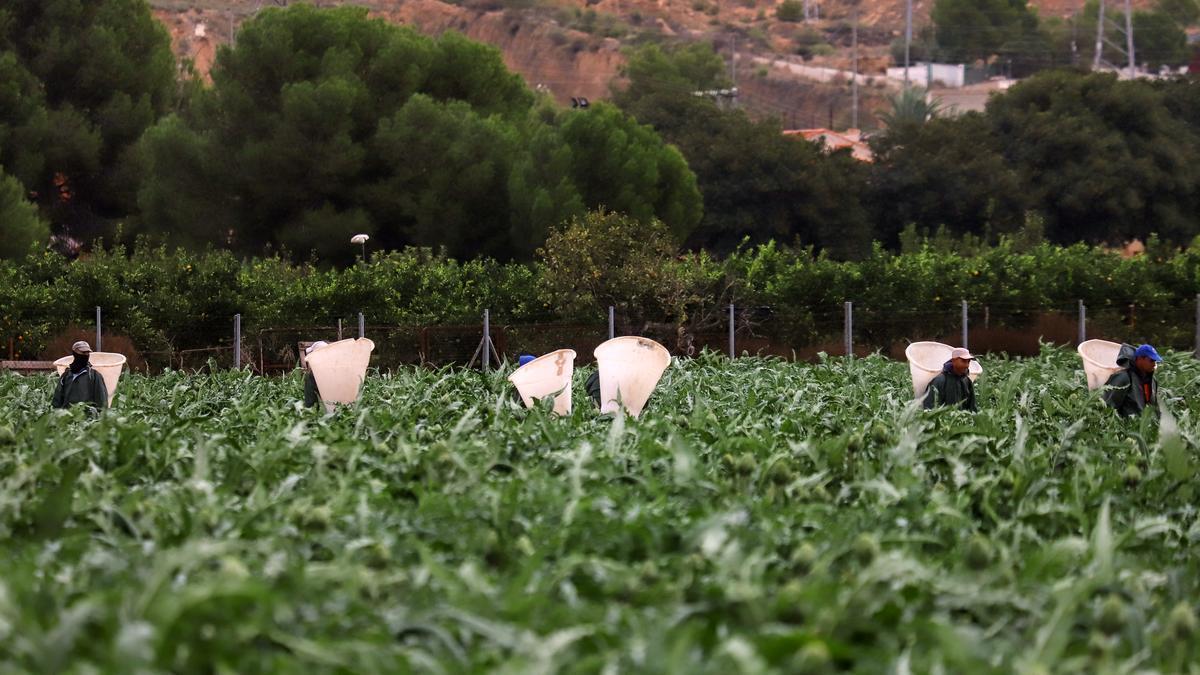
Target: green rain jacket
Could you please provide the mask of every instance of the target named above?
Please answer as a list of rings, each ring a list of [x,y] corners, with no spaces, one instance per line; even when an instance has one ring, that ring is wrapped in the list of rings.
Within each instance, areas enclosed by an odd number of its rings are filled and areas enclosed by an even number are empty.
[[[976,400],[972,381],[968,375],[959,376],[953,372],[951,364],[947,362],[943,367],[943,371],[930,382],[923,403],[925,409],[931,409],[938,405],[957,406],[973,412],[977,412]]]
[[[1116,363],[1125,369],[1111,375],[1106,383],[1103,397],[1106,403],[1122,416],[1129,417],[1140,415],[1147,406],[1151,406],[1156,412],[1158,408],[1158,384],[1153,375],[1145,376],[1140,373],[1135,364],[1134,354],[1136,350],[1132,345],[1122,344]],[[1147,389],[1149,396],[1147,400]]]
[[[108,408],[108,392],[103,377],[89,366],[78,374],[73,373],[68,370],[60,377],[52,398],[52,407],[63,409],[75,404],[84,403],[97,410],[102,410]]]

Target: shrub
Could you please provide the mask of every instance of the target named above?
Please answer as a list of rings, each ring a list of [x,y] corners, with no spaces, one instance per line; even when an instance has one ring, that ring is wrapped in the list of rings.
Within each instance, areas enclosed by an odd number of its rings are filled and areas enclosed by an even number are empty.
[[[784,0],[784,2],[780,3],[775,11],[778,19],[785,22],[799,22],[804,19],[803,8],[803,4],[798,0]]]

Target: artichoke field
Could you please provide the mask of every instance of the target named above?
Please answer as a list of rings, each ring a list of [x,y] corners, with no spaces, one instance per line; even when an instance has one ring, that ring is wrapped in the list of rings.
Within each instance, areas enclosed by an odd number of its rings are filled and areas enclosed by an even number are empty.
[[[0,377],[0,672],[217,673],[304,672],[579,673],[1063,673],[1200,672],[1197,445],[1200,441],[1200,362],[1176,353],[1161,368],[1165,412],[1161,419],[1120,420],[1086,389],[1076,354],[1048,347],[1037,359],[988,359],[978,389],[981,413],[917,409],[905,364],[878,357],[803,363],[709,355],[673,362],[641,420],[598,417],[582,389],[586,368],[576,373],[572,416],[520,408],[501,372],[409,369],[368,378],[361,404],[329,416],[299,408],[300,377],[264,378],[242,373],[124,375],[114,408],[93,421],[83,410],[50,412],[51,377]]]

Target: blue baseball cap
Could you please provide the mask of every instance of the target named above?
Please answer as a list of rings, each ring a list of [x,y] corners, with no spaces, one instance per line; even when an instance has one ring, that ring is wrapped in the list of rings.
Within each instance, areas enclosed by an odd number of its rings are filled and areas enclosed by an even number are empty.
[[[1138,347],[1135,352],[1135,358],[1146,357],[1156,362],[1160,362],[1163,360],[1154,347],[1148,344],[1143,344]]]
[[[527,354],[519,355],[518,366],[523,366],[532,361],[537,357]]]

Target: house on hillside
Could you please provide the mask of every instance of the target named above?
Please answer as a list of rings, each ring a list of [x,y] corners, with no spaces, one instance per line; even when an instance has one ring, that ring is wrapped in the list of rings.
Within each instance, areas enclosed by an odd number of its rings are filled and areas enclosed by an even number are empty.
[[[849,129],[843,132],[839,132],[823,128],[784,130],[783,134],[789,136],[800,136],[808,141],[821,144],[826,150],[830,152],[848,148],[852,157],[861,161],[868,162],[873,162],[873,155],[870,148],[859,129]]]

